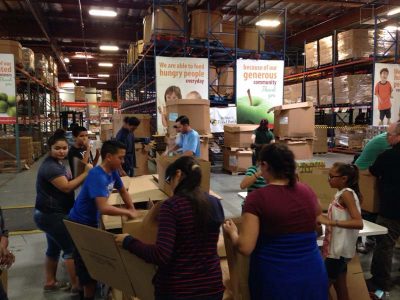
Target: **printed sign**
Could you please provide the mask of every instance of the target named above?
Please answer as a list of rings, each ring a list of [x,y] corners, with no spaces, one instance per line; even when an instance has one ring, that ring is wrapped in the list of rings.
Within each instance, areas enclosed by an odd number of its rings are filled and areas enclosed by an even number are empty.
[[[284,61],[276,60],[237,60],[237,88],[236,92],[237,98],[237,120],[238,124],[258,124],[263,119],[267,119],[270,124],[274,124],[274,112],[268,113],[268,110],[276,106],[282,105],[283,101],[283,87],[284,65]]]
[[[237,124],[237,116],[236,107],[231,107],[221,108],[213,107],[211,108],[210,109],[210,114],[211,132],[213,133],[224,132],[224,125],[229,124]]]
[[[0,54],[0,124],[16,124],[17,106],[16,94],[15,81],[15,77],[14,54]]]
[[[157,130],[159,134],[164,134],[168,125],[163,123],[168,122],[168,119],[176,116],[166,116],[166,102],[170,100],[183,99],[208,99],[208,58],[194,58],[170,57],[156,56],[156,75],[157,97]]]

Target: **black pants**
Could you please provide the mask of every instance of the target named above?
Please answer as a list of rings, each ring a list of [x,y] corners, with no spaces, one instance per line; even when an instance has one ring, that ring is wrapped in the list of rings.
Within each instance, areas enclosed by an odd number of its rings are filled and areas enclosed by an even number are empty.
[[[7,295],[5,291],[2,283],[0,279],[0,300],[8,300],[8,299]]]

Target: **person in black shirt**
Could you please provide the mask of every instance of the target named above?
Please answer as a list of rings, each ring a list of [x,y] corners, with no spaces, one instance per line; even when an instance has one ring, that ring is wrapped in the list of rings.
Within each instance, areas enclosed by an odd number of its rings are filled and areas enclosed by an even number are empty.
[[[124,162],[122,165],[121,176],[127,176],[134,177],[134,168],[136,167],[135,144],[135,138],[133,133],[140,124],[140,120],[135,117],[125,117],[123,121],[124,121],[123,126],[118,132],[116,136],[116,140],[123,143],[126,147],[126,154],[124,158]]]
[[[386,291],[390,289],[391,284],[391,280],[390,276],[392,264],[393,251],[397,240],[400,236],[400,190],[399,186],[400,182],[400,122],[389,126],[387,133],[387,139],[392,148],[387,150],[378,156],[375,162],[369,169],[370,173],[377,178],[379,197],[380,201],[379,206],[379,214],[376,223],[385,227],[388,229],[388,234],[376,237],[376,246],[374,250],[371,266],[371,273],[373,277],[367,281],[370,290],[382,289]]]
[[[46,291],[52,291],[67,286],[57,281],[56,276],[59,258],[62,249],[64,261],[71,281],[71,291],[78,291],[78,284],[75,273],[74,262],[72,258],[73,247],[73,243],[65,226],[63,221],[68,215],[70,210],[74,204],[74,190],[82,184],[92,166],[90,163],[86,165],[85,172],[73,179],[68,169],[64,166],[63,161],[68,153],[68,143],[65,137],[65,133],[62,129],[58,129],[48,141],[49,151],[49,155],[45,158],[38,171],[36,185],[36,199],[34,216],[34,220],[38,228],[45,232],[47,241],[47,245],[45,265],[45,271],[46,275],[44,289]]]
[[[74,158],[78,159],[84,164],[90,163],[94,166],[96,166],[99,159],[100,155],[99,149],[96,149],[96,154],[94,158],[90,150],[91,148],[90,141],[88,137],[88,132],[86,128],[81,126],[73,127],[72,133],[74,137],[75,141],[74,145],[71,146],[68,152],[68,159],[72,174],[74,179],[78,174],[78,170],[75,169],[76,163],[74,162]]]

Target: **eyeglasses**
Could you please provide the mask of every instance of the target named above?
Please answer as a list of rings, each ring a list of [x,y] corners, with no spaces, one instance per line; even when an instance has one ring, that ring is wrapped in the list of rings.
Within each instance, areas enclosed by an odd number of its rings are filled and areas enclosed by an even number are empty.
[[[334,176],[328,175],[328,180],[330,180],[334,178],[342,177],[342,175]]]

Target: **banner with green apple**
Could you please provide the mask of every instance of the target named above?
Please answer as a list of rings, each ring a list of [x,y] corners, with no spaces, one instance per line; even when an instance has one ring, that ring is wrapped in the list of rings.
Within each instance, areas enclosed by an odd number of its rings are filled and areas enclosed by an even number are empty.
[[[0,54],[0,124],[16,124],[16,96],[15,81],[15,77],[14,54]]]
[[[272,127],[274,123],[274,115],[273,111],[267,112],[272,108],[283,104],[283,90],[284,68],[284,61],[276,60],[237,60],[237,85],[236,89],[237,101],[237,120],[238,124],[259,124],[262,118],[267,120]]]

